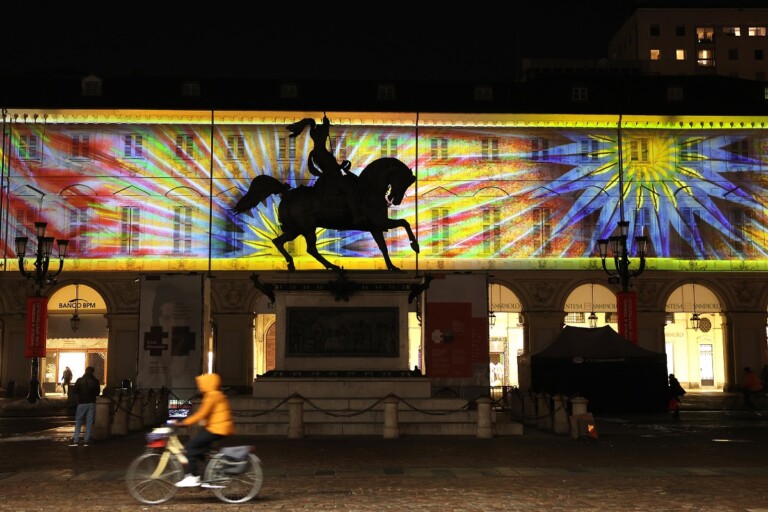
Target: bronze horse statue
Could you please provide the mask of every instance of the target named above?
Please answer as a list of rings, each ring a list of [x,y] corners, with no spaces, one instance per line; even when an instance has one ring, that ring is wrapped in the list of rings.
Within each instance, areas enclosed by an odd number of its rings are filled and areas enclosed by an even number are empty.
[[[413,250],[419,254],[419,245],[409,223],[403,219],[392,219],[388,217],[388,207],[401,204],[407,189],[416,181],[413,172],[401,161],[395,158],[383,157],[368,164],[359,175],[350,174],[342,179],[351,180],[356,193],[357,206],[366,216],[357,222],[353,222],[351,209],[342,194],[324,190],[320,178],[315,186],[301,186],[294,188],[268,175],[259,175],[253,179],[247,193],[234,205],[233,214],[239,214],[248,211],[274,194],[281,195],[281,200],[278,209],[278,220],[283,233],[271,240],[284,257],[291,271],[296,270],[293,259],[283,245],[302,235],[306,240],[307,252],[328,269],[341,270],[339,266],[331,263],[318,252],[316,230],[320,227],[338,230],[358,230],[370,232],[382,254],[388,270],[399,270],[390,259],[383,232],[400,226],[406,230]]]

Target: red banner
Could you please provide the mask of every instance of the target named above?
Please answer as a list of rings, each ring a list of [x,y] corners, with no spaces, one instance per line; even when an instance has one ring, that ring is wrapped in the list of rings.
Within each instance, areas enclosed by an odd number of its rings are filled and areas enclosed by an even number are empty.
[[[635,292],[619,292],[616,294],[617,302],[618,326],[618,333],[634,344],[638,344],[637,321],[637,298]]]
[[[29,358],[36,357],[46,357],[47,321],[47,311],[48,297],[29,297],[27,307],[27,322],[25,352],[25,357]]]

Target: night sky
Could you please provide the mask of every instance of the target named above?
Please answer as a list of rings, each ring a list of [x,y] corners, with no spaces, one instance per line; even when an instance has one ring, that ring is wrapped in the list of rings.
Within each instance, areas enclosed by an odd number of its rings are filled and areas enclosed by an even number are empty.
[[[61,73],[170,75],[186,77],[217,75],[297,79],[308,78],[427,79],[443,78],[490,79],[510,78],[520,58],[606,58],[608,41],[635,3],[631,0],[556,1],[540,0],[522,7],[519,2],[473,2],[462,8],[440,2],[328,3],[306,7],[305,2],[259,3],[214,4],[210,13],[185,7],[183,14],[161,15],[134,3],[104,8],[86,10],[78,3],[35,7],[36,15],[6,24],[1,74],[9,75],[55,71]]]

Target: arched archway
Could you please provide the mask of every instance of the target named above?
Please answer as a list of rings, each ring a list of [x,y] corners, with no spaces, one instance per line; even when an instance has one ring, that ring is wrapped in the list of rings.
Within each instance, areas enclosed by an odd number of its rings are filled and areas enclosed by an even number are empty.
[[[107,352],[108,347],[107,308],[105,300],[98,291],[85,284],[73,283],[56,290],[51,296],[48,303],[48,323],[46,345],[46,355],[41,362],[41,374],[40,379],[44,393],[62,392],[61,377],[65,368],[69,366],[73,375],[73,381],[84,374],[86,366],[94,366],[96,378],[102,383],[106,383],[108,367]]]
[[[589,282],[578,286],[570,293],[565,302],[565,324],[580,327],[600,327],[608,325],[618,332],[617,306],[615,293],[609,288],[601,284]]]
[[[521,301],[513,291],[501,284],[489,283],[489,346],[490,386],[519,386],[518,363],[518,355],[522,353],[524,348],[524,333]]]
[[[725,385],[725,334],[722,327],[722,309],[719,300],[713,291],[704,285],[696,283],[686,283],[672,291],[666,303],[665,348],[667,359],[668,373],[674,373],[682,386],[688,389],[713,390],[722,390]]]

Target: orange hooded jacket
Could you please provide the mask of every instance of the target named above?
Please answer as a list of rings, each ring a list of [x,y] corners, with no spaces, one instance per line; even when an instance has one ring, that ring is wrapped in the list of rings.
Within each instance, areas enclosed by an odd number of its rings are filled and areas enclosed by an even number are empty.
[[[219,375],[214,373],[198,375],[195,380],[198,388],[203,394],[203,399],[197,411],[183,420],[180,425],[190,426],[199,422],[205,429],[214,434],[227,435],[233,434],[235,430],[229,401],[220,389],[221,379]]]

